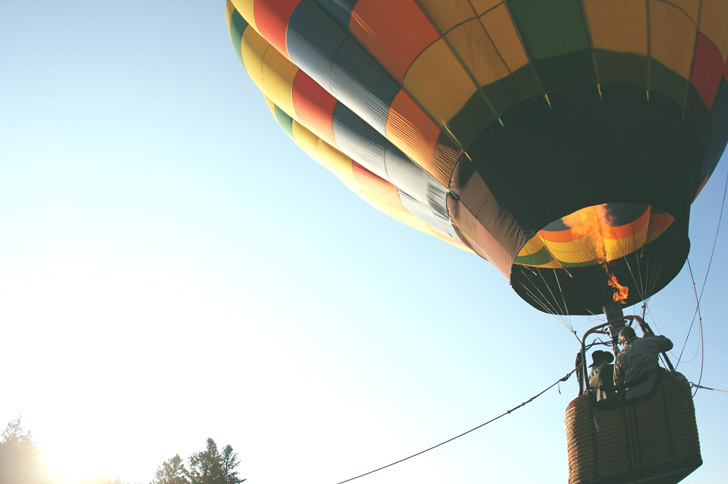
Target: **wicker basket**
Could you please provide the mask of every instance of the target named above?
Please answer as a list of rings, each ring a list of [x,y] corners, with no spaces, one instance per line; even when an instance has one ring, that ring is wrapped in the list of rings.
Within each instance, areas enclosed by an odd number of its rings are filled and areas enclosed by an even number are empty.
[[[572,401],[567,408],[565,418],[569,467],[569,484],[596,483],[602,484],[635,483],[672,484],[680,481],[702,464],[693,403],[689,384],[681,374],[663,372],[660,376],[656,391],[639,401],[627,403],[608,409],[597,408],[587,396],[581,396]]]

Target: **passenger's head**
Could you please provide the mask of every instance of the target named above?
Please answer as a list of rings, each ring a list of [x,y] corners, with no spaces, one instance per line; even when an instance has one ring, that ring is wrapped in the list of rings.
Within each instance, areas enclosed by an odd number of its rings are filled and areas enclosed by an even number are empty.
[[[597,366],[602,366],[600,365],[608,364],[612,362],[614,358],[611,353],[605,351],[597,350],[592,353],[592,359],[593,361],[590,367]]]
[[[618,340],[619,344],[628,344],[632,340],[636,338],[636,335],[634,331],[631,327],[627,326],[621,330]]]

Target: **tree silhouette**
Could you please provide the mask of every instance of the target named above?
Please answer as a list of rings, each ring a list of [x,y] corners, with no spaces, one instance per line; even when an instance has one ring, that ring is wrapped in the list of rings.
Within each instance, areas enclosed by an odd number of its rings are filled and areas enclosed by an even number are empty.
[[[40,458],[30,432],[23,429],[21,416],[10,422],[2,433],[2,440],[0,440],[0,484],[45,484],[51,482],[45,472]]]
[[[188,477],[188,472],[179,454],[178,454],[163,463],[156,472],[155,478],[150,484],[190,484],[190,481]]]
[[[180,456],[176,455],[166,461],[158,468],[155,478],[150,484],[240,484],[246,480],[239,478],[236,468],[240,463],[237,454],[230,445],[226,445],[221,453],[213,439],[207,438],[205,450],[192,454],[188,461],[188,468],[186,468]]]
[[[238,484],[243,482],[247,479],[238,479],[238,472],[234,469],[241,463],[236,453],[233,450],[232,446],[228,444],[223,449],[221,457],[221,465],[225,484]]]
[[[206,450],[193,454],[189,459],[190,472],[189,472],[191,484],[224,484],[220,455],[213,439],[207,438]]]

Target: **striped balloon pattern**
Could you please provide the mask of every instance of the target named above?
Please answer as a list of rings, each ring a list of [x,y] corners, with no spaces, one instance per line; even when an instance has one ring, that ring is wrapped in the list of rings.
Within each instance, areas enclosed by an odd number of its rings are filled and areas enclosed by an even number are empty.
[[[716,167],[728,140],[728,0],[226,0],[229,32],[238,57],[264,97],[275,119],[293,141],[360,197],[392,218],[483,257],[496,267],[525,301],[543,311],[558,314],[597,314],[615,292],[607,282],[613,275],[631,290],[623,304],[635,304],[660,290],[678,274],[688,255],[690,206]]]

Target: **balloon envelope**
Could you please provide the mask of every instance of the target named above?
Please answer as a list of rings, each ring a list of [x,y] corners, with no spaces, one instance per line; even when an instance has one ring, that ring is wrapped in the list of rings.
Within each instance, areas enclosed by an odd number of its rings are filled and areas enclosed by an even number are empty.
[[[486,258],[509,279],[515,291],[535,308],[555,314],[595,314],[617,294],[614,279],[630,289],[623,303],[633,304],[657,292],[678,274],[689,251],[688,228],[691,203],[717,165],[728,140],[728,1],[536,0],[226,0],[230,34],[241,61],[262,92],[279,124],[306,151],[360,196],[389,216]]]

